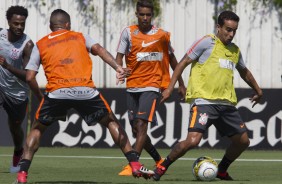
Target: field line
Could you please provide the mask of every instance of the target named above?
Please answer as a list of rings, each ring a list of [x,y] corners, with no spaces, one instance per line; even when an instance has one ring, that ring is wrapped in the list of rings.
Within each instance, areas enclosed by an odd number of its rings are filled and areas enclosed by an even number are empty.
[[[52,155],[35,155],[36,158],[69,158],[86,159],[125,159],[125,157],[121,157],[103,156],[70,156]],[[248,162],[282,162],[282,159],[238,159],[235,161]],[[196,160],[196,158],[179,158],[179,160],[183,160],[192,161]],[[0,153],[0,157],[10,157],[13,155],[1,154]],[[142,157],[139,159],[148,160],[153,159],[150,157]],[[220,160],[222,159],[215,158],[215,160]]]

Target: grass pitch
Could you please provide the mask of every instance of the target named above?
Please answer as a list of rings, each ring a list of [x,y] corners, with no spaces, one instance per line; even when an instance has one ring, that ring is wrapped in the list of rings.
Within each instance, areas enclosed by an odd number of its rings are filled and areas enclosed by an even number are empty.
[[[34,158],[29,172],[28,181],[29,184],[131,184],[138,183],[140,184],[157,183],[152,180],[146,180],[142,178],[136,179],[132,177],[118,176],[118,173],[127,162],[121,151],[117,148],[113,149],[77,148],[40,148]],[[281,184],[282,174],[281,175],[282,161],[282,156],[281,151],[245,151],[236,162],[232,164],[228,171],[235,181],[223,181],[217,180],[208,182],[222,184],[226,183],[233,184]],[[158,183],[167,184],[185,184],[190,183],[194,184],[207,183],[194,180],[192,173],[192,164],[197,157],[207,155],[219,161],[224,153],[224,150],[202,149],[195,149],[190,151],[183,157],[175,162],[161,179]],[[12,147],[0,147],[0,184],[11,184],[16,178],[16,174],[9,174],[9,168],[11,161]],[[144,151],[140,160],[148,169],[153,169],[154,163],[145,151]],[[162,156],[166,156],[170,150],[166,149],[159,149]]]

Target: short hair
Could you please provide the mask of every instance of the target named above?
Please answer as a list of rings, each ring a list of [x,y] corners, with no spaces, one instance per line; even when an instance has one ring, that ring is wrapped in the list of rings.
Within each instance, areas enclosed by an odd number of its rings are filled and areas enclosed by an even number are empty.
[[[218,17],[217,23],[221,26],[225,25],[224,24],[224,21],[227,20],[232,20],[238,22],[239,22],[240,19],[239,16],[234,13],[235,12],[229,11],[223,11],[223,13],[222,11]]]
[[[22,6],[21,6],[15,5],[17,6],[12,6],[9,8],[8,9],[6,12],[6,16],[7,20],[10,20],[14,14],[17,15],[25,16],[27,19],[28,15],[28,10]]]
[[[53,17],[56,16],[60,15],[62,17],[58,20],[59,19],[55,20],[60,22],[56,22],[56,24],[59,23],[63,24],[67,22],[68,22],[72,21],[70,19],[70,15],[65,11],[61,9],[57,9],[55,10],[51,13],[50,22],[50,23],[54,23],[52,22],[51,22]]]
[[[152,12],[154,11],[154,6],[152,0],[138,0],[136,6],[136,10],[137,12],[139,7],[144,7],[151,8]]]

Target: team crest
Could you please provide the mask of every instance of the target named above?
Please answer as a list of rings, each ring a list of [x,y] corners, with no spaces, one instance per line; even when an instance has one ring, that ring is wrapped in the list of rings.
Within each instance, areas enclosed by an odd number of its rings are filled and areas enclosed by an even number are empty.
[[[134,30],[133,34],[136,35],[140,32],[139,31],[137,28],[136,30]]]
[[[208,120],[208,115],[205,113],[201,114],[203,113],[200,114],[199,122],[200,124],[205,125],[206,125],[206,124]]]
[[[14,60],[19,59],[20,55],[20,50],[16,48],[14,48],[11,50],[10,57]]]

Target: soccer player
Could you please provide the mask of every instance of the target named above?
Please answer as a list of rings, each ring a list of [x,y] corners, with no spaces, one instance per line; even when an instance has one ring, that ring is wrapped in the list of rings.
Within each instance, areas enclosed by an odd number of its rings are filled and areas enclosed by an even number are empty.
[[[186,139],[176,144],[171,151],[162,164],[158,166],[155,170],[154,180],[158,181],[167,170],[171,164],[184,155],[188,151],[198,145],[203,136],[203,133],[213,124],[222,136],[226,136],[230,139],[231,143],[227,149],[219,165],[217,177],[223,180],[233,180],[231,176],[228,174],[227,170],[231,163],[235,161],[240,155],[249,145],[249,140],[246,126],[239,114],[238,110],[235,106],[237,102],[237,99],[233,83],[233,72],[236,67],[242,79],[253,89],[255,93],[250,99],[254,106],[259,102],[263,94],[252,74],[245,65],[239,48],[232,42],[238,28],[239,18],[233,11],[224,11],[218,16],[217,35],[207,35],[196,41],[194,43],[176,67],[173,74],[169,87],[162,93],[163,101],[169,97],[178,78],[186,67],[192,63],[191,71],[186,96],[186,100],[191,104],[190,117],[190,122]]]
[[[24,134],[23,130],[21,126],[26,114],[27,110],[29,90],[28,86],[25,79],[26,77],[26,72],[24,69],[29,60],[32,49],[34,45],[31,39],[24,33],[26,20],[28,16],[28,10],[21,6],[12,6],[7,9],[6,16],[9,25],[9,29],[4,29],[0,28],[0,108],[2,108],[7,112],[8,116],[8,121],[9,127],[12,137],[14,144],[14,149],[13,160],[10,169],[10,173],[16,173],[19,169],[18,164],[22,155],[23,151],[23,146]]]
[[[138,153],[132,149],[126,133],[111,110],[108,104],[99,91],[95,87],[92,77],[92,62],[89,56],[89,52],[94,55],[98,55],[105,62],[117,71],[121,77],[124,72],[121,66],[118,65],[112,55],[89,36],[78,32],[70,31],[71,20],[69,14],[61,9],[57,9],[52,12],[50,19],[50,28],[52,32],[39,40],[33,48],[30,60],[26,67],[27,71],[26,79],[31,89],[41,102],[36,114],[35,121],[27,138],[24,148],[24,154],[20,164],[20,170],[17,176],[17,182],[21,184],[27,183],[28,170],[31,164],[32,159],[39,146],[41,136],[49,125],[58,120],[65,120],[67,112],[70,108],[75,108],[89,126],[98,122],[108,128],[114,141],[120,148],[129,162],[132,169],[132,175],[136,177],[149,177],[148,175],[153,173],[153,171],[148,170],[139,163],[138,158]],[[44,97],[39,88],[35,77],[41,62],[44,69],[47,80],[46,91]]]
[[[167,87],[170,81],[169,64],[174,69],[177,64],[177,61],[173,53],[173,50],[170,43],[170,33],[151,24],[154,12],[152,1],[148,0],[138,0],[136,7],[136,16],[138,20],[138,25],[132,25],[127,27],[122,31],[120,40],[118,46],[116,59],[119,65],[123,66],[123,58],[125,55],[125,59],[129,77],[128,75],[126,82],[127,94],[127,106],[129,118],[133,134],[136,138],[135,149],[140,156],[143,148],[149,153],[158,166],[163,160],[158,152],[151,142],[150,138],[147,134],[148,122],[156,123],[156,117],[155,112],[159,102],[160,92]],[[179,93],[184,98],[186,90],[183,81],[180,75],[179,82]],[[124,176],[131,175],[131,169],[128,165],[118,174]]]

